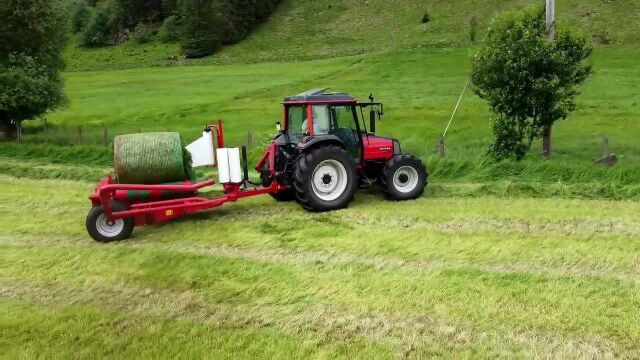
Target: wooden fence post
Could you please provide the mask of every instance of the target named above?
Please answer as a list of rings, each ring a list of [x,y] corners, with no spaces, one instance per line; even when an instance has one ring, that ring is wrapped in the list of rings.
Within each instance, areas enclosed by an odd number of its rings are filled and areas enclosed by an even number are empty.
[[[108,131],[106,125],[103,129],[103,141],[104,145],[108,145]]]
[[[602,150],[602,156],[604,157],[608,155],[609,155],[608,144],[608,137],[606,136],[603,137]]]
[[[252,135],[252,132],[249,130],[247,133],[247,148],[249,151],[252,147],[253,143]]]
[[[83,135],[82,130],[82,126],[78,126],[78,143],[82,143],[83,141],[82,137]]]
[[[44,129],[45,144],[49,143],[48,142],[48,131],[47,118],[44,118],[44,125],[43,123],[44,128],[43,131]]]
[[[438,148],[440,157],[443,158],[445,157],[445,140],[444,136],[441,136],[439,140]]]

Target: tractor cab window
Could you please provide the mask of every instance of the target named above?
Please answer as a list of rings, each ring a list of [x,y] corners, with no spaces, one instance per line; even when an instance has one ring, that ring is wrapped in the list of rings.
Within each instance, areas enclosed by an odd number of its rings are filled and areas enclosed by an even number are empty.
[[[287,109],[287,113],[286,130],[291,142],[297,142],[301,139],[308,133],[308,129],[306,127],[306,106],[288,106]]]
[[[344,105],[342,106],[333,106],[329,107],[331,119],[330,133],[341,139],[345,145],[347,151],[354,160],[359,163],[360,149],[357,128],[355,114],[353,106],[349,105]]]
[[[353,107],[351,106],[334,106],[330,107],[332,120],[331,133],[342,139],[342,140],[350,143],[355,142],[357,143],[357,129],[354,116]]]
[[[315,105],[312,106],[313,122],[313,131],[314,135],[329,134],[330,132],[330,117],[329,108],[326,106],[322,106]]]

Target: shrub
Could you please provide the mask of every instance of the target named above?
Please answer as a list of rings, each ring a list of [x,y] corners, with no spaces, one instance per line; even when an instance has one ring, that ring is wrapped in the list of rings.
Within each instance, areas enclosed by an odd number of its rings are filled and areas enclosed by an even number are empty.
[[[211,0],[184,0],[182,8],[182,15],[185,20],[182,28],[181,37],[181,45],[183,53],[187,58],[200,58],[211,54],[217,50],[221,45],[219,30],[220,28],[220,21],[215,8]]]
[[[90,7],[83,3],[77,5],[77,7],[73,13],[72,18],[72,29],[73,33],[78,33],[82,31],[87,25],[92,15]]]
[[[159,40],[165,43],[177,42],[180,38],[180,26],[179,17],[173,15],[166,18],[163,23],[158,32],[157,37]]]
[[[86,26],[80,35],[80,41],[83,46],[90,47],[100,46],[108,44],[111,31],[110,27],[111,23],[108,10],[103,7],[97,7],[92,14]]]
[[[133,34],[133,40],[140,44],[147,43],[153,40],[154,33],[150,26],[140,23],[135,27]]]
[[[421,23],[424,24],[428,23],[430,21],[430,17],[428,13],[426,12],[425,12],[422,17],[421,19]]]

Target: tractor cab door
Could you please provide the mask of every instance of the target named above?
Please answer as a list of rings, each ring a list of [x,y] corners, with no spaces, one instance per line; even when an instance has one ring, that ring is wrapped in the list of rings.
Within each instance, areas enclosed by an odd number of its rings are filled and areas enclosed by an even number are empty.
[[[339,138],[344,143],[348,155],[352,158],[355,163],[360,163],[362,154],[362,145],[360,141],[359,132],[356,113],[354,105],[332,105],[328,107],[330,118],[329,133]]]

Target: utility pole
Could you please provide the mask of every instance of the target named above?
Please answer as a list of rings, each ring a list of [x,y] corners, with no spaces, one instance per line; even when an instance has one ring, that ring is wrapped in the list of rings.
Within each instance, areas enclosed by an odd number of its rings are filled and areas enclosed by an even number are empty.
[[[555,0],[546,0],[546,36],[549,41],[553,41],[555,36]],[[551,125],[546,125],[543,130],[543,147],[542,151],[545,158],[548,159],[551,157],[551,141],[552,129]]]
[[[555,0],[546,0],[546,32],[548,40],[553,41],[555,34]]]

